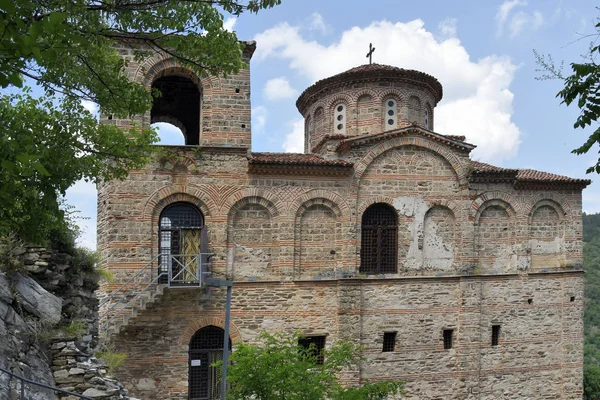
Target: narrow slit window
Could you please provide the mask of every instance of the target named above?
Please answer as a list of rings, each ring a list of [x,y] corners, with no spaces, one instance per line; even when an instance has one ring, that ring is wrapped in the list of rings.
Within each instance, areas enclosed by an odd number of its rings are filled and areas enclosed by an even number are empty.
[[[500,332],[500,325],[493,325],[492,328],[492,334],[491,345],[494,346],[498,346],[499,342]]]
[[[384,332],[383,341],[383,347],[382,351],[385,352],[393,352],[395,349],[395,345],[397,332]]]
[[[345,134],[346,130],[346,110],[344,104],[337,104],[334,109],[334,133],[339,134]]]
[[[385,123],[384,126],[384,130],[392,129],[396,127],[397,119],[397,102],[393,99],[387,99],[385,102],[385,112],[384,119]]]
[[[324,361],[323,349],[325,348],[326,336],[311,336],[309,337],[305,337],[299,338],[298,342],[299,346],[304,349],[304,354],[312,358],[314,357],[316,365],[322,365]]]
[[[453,348],[453,329],[447,329],[443,331],[444,350],[445,349],[449,349]]]

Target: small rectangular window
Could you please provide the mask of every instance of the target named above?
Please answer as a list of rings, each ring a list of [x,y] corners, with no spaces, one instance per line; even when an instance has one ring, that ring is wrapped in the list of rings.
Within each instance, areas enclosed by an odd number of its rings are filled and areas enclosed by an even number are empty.
[[[451,349],[453,346],[453,329],[447,329],[443,331],[444,349]]]
[[[492,334],[491,345],[494,346],[498,346],[499,342],[500,332],[500,325],[493,325],[492,328]]]
[[[308,355],[312,357],[316,357],[316,365],[322,365],[324,361],[324,356],[322,351],[325,347],[326,336],[311,336],[309,337],[302,337],[298,339],[298,344],[306,350]]]
[[[395,346],[396,336],[397,332],[384,332],[383,341],[383,347],[382,351],[385,352],[392,352],[395,350]]]

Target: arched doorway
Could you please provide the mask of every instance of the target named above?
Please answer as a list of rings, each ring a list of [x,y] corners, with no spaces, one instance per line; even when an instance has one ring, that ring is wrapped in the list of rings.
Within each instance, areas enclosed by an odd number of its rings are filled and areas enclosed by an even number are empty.
[[[220,399],[220,369],[210,365],[223,359],[224,330],[218,327],[212,326],[208,326],[198,330],[194,335],[190,341],[189,348],[189,366],[188,399],[193,400],[216,400]],[[231,352],[231,339],[229,339],[229,349]]]
[[[206,260],[201,260],[200,254],[207,254],[207,238],[203,215],[194,205],[183,202],[179,202],[167,206],[162,212],[159,219],[159,274],[163,274],[159,283],[168,283],[172,285],[181,285],[196,284],[201,272],[199,269]]]

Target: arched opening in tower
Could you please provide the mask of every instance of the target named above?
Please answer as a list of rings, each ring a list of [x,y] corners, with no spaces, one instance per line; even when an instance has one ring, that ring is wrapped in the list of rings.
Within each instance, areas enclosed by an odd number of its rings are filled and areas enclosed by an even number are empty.
[[[200,133],[200,118],[201,94],[197,84],[186,78],[178,76],[165,76],[154,81],[152,85],[152,89],[157,89],[161,94],[159,97],[155,98],[151,112],[151,124],[161,122],[168,123],[180,129],[184,136],[186,145],[198,145]]]

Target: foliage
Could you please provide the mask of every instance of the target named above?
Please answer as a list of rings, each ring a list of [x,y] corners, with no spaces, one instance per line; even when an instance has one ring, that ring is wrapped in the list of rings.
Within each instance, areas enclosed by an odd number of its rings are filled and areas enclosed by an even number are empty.
[[[591,364],[593,365],[584,365],[584,379],[583,383],[584,387],[584,400],[600,400],[600,366]]]
[[[350,342],[342,340],[336,342],[329,348],[323,351],[324,359],[321,365],[317,364],[318,353],[313,346],[307,350],[298,344],[299,332],[292,335],[281,333],[271,334],[264,332],[258,337],[262,342],[262,346],[243,344],[238,345],[231,357],[232,364],[228,368],[228,382],[232,388],[228,390],[228,399],[237,400],[252,398],[258,400],[317,400],[330,399],[335,400],[386,399],[389,394],[401,393],[402,383],[389,381],[373,383],[366,383],[363,387],[344,388],[339,382],[339,376],[347,368],[351,367],[360,361],[358,354],[360,349]]]
[[[24,252],[24,246],[21,240],[13,233],[3,234],[5,235],[0,234],[0,271],[5,272],[19,272],[24,270],[21,256]]]
[[[572,153],[580,155],[588,152],[595,144],[600,143],[600,126],[596,123],[600,115],[600,65],[596,61],[600,53],[600,45],[592,42],[583,62],[578,63],[570,62],[570,75],[566,76],[562,72],[563,63],[557,66],[550,55],[542,55],[534,50],[534,54],[543,74],[539,79],[559,79],[564,82],[564,87],[556,95],[568,106],[574,102],[581,111],[574,124],[574,128],[584,128],[596,126],[594,131],[583,145],[573,150]],[[595,42],[600,34],[600,19],[595,25],[595,32],[585,37],[592,37]],[[595,172],[600,174],[600,157],[594,166],[587,169],[587,173]]]
[[[584,347],[584,399],[600,399],[600,214],[583,214],[583,251],[585,278],[585,300],[584,323],[585,336]]]
[[[96,275],[99,277],[100,281],[106,283],[110,283],[114,281],[115,280],[115,276],[113,272],[105,268],[96,268],[95,271]]]
[[[68,231],[65,221],[65,209],[60,207],[60,197],[78,180],[96,181],[124,177],[127,170],[145,165],[157,136],[150,128],[133,127],[124,133],[112,125],[101,125],[81,104],[82,100],[97,102],[102,114],[126,119],[150,110],[154,96],[160,95],[139,83],[130,81],[126,73],[127,63],[119,54],[114,45],[117,40],[128,40],[137,61],[155,51],[164,51],[194,73],[217,75],[235,73],[243,66],[242,47],[235,34],[224,29],[222,12],[238,15],[244,12],[255,12],[278,4],[281,0],[249,0],[245,3],[228,0],[132,0],[0,0],[0,23],[3,27],[0,43],[0,125],[0,234],[14,231],[26,241],[40,243],[44,239]],[[24,88],[25,77],[44,91],[41,97],[32,96],[29,88]],[[142,51],[140,45],[145,45],[149,51]]]
[[[68,326],[61,328],[61,332],[67,337],[80,337],[87,333],[88,328],[88,324],[83,321],[77,321],[73,320]]]
[[[96,354],[97,357],[103,359],[107,364],[107,369],[109,374],[112,375],[117,371],[119,367],[123,365],[127,358],[129,354],[123,352],[119,352],[115,350],[114,346],[106,346],[106,348],[100,352]]]

